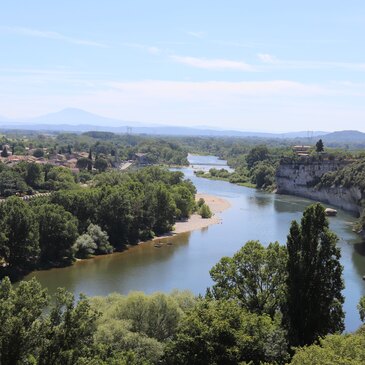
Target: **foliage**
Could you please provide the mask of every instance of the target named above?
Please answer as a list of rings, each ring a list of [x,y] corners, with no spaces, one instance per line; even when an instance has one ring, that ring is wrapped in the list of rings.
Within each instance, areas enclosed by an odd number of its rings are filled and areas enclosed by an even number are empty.
[[[205,204],[205,202],[204,198],[199,198],[199,199],[196,204],[197,204],[198,209],[199,208],[204,204]]]
[[[0,255],[8,265],[11,270],[19,270],[24,268],[28,269],[34,266],[37,261],[40,252],[38,240],[39,238],[38,224],[35,215],[27,204],[17,197],[10,197],[5,202],[0,205],[0,214],[1,218],[0,225]]]
[[[185,186],[178,185],[173,188],[173,198],[175,202],[176,208],[176,214],[177,218],[181,219],[182,218],[188,218],[193,211],[195,207],[195,205],[194,194]]]
[[[362,365],[365,361],[365,338],[364,334],[347,334],[345,335],[331,335],[321,339],[318,344],[314,344],[310,346],[296,349],[296,352],[290,364],[293,365],[314,365],[312,364],[321,365]]]
[[[123,296],[118,294],[112,294],[106,297],[97,297],[92,299],[92,306],[101,311],[102,315],[97,322],[97,330],[95,338],[98,344],[108,349],[109,353],[117,354],[127,351],[133,351],[139,364],[145,361],[152,363],[158,363],[164,352],[165,344],[175,336],[178,325],[185,312],[195,305],[195,298],[188,292],[174,292],[170,295],[158,293],[148,296],[142,293],[132,293],[127,296]]]
[[[21,282],[17,288],[12,287],[9,278],[4,278],[0,284],[0,324],[0,364],[5,365],[15,365],[26,364],[31,354],[35,356],[37,350],[41,344],[42,324],[41,314],[48,302],[48,298],[44,289],[34,279],[28,282]]]
[[[5,197],[13,195],[20,193],[25,193],[28,189],[28,187],[19,173],[15,171],[4,169],[4,170],[0,172],[0,195]]]
[[[96,330],[96,320],[99,315],[98,311],[90,306],[89,300],[84,296],[80,296],[79,301],[75,304],[74,296],[63,289],[59,289],[56,294],[54,299],[54,303],[51,307],[50,313],[43,322],[43,334],[44,338],[42,346],[39,352],[38,365],[46,365],[50,364],[59,365],[71,365],[76,364],[79,359],[86,358],[93,354],[94,342],[94,334]]]
[[[100,172],[104,172],[107,168],[108,167],[108,163],[106,159],[104,158],[99,158],[95,160],[94,167]]]
[[[257,188],[268,188],[275,184],[275,179],[276,167],[271,164],[271,163],[262,161],[254,165],[254,166],[251,172],[251,178],[252,182],[256,185]]]
[[[53,204],[43,204],[36,207],[35,211],[39,225],[39,243],[41,251],[40,260],[43,264],[48,263],[55,265],[62,263],[68,263],[72,262],[73,256],[72,247],[78,235],[77,228],[77,220],[73,215],[68,212],[61,206]]]
[[[342,276],[342,267],[340,263],[340,250],[336,247],[337,237],[329,229],[323,206],[318,203],[310,206],[304,211],[300,226],[296,221],[292,222],[287,241],[288,257],[287,302],[286,319],[289,332],[290,342],[295,345],[304,345],[313,343],[316,339],[329,333],[341,332],[344,328],[344,314],[342,307],[344,300],[341,292],[344,287]]]
[[[357,308],[358,308],[361,321],[365,322],[365,296],[363,296],[360,300],[358,305]]]
[[[44,152],[43,149],[39,148],[38,148],[34,150],[33,155],[34,157],[39,158],[44,156]]]
[[[280,310],[285,300],[286,287],[285,283],[287,275],[286,269],[287,257],[287,252],[285,246],[280,246],[277,242],[269,244],[266,248],[261,245],[259,241],[248,241],[240,250],[231,257],[224,257],[211,269],[210,274],[214,283],[209,292],[215,299],[235,300],[243,307],[249,311],[259,314],[269,314],[272,318]]]
[[[207,219],[212,217],[212,213],[209,206],[205,203],[201,205],[198,211],[202,218]]]
[[[266,145],[258,145],[260,146],[253,147],[249,152],[247,155],[246,159],[248,168],[250,169],[258,162],[264,161],[269,159],[270,155],[269,151]]]
[[[361,159],[354,162],[337,171],[329,172],[323,175],[319,184],[318,185],[319,188],[323,187],[340,186],[346,188],[350,188],[354,186],[358,187],[361,192],[365,195],[365,159]]]
[[[254,365],[264,361],[271,362],[277,361],[281,363],[287,359],[285,334],[278,323],[272,320],[269,316],[250,313],[243,309],[234,301],[200,300],[197,304],[182,320],[175,338],[169,345],[166,351],[165,364],[192,364],[207,364],[216,365],[220,364],[231,365],[251,361]]]
[[[21,282],[16,288],[12,287],[8,278],[4,278],[0,285],[0,364],[5,365],[35,364],[40,365],[70,365],[77,364],[80,359],[89,357],[96,349],[94,345],[93,338],[96,328],[97,311],[91,308],[89,302],[84,296],[76,304],[72,294],[59,289],[49,309],[50,300],[45,291],[35,279]],[[50,310],[45,313],[46,307]]]
[[[109,238],[106,232],[101,230],[99,226],[94,224],[90,224],[87,229],[87,233],[92,239],[96,245],[96,250],[94,251],[98,254],[105,254],[113,252],[113,248],[109,242]]]
[[[323,152],[324,150],[324,145],[322,139],[319,139],[316,143],[316,152]]]
[[[8,150],[6,146],[3,146],[3,148],[1,152],[1,157],[4,157],[5,158],[9,156],[9,154]]]
[[[47,190],[54,190],[71,189],[75,187],[75,179],[72,173],[68,168],[62,167],[54,167],[48,172],[47,179],[44,184]]]
[[[77,160],[76,167],[83,170],[86,170],[91,163],[92,165],[92,161],[88,158],[82,157]]]
[[[79,236],[76,241],[72,248],[74,253],[77,258],[87,258],[94,254],[97,248],[97,244],[96,244],[91,236],[87,234],[82,234],[84,235]]]

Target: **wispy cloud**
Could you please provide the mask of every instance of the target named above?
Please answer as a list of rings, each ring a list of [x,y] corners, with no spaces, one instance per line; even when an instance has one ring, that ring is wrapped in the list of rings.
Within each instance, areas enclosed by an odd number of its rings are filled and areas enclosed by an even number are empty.
[[[257,55],[260,61],[267,64],[272,64],[277,63],[277,60],[275,56],[268,54],[259,54]]]
[[[275,68],[286,69],[341,69],[351,71],[365,71],[365,63],[348,62],[330,61],[324,61],[302,60],[285,60],[279,59],[274,56],[270,54],[258,54],[257,56],[260,61],[265,64],[267,68],[272,69],[270,68],[277,69]]]
[[[251,71],[249,72],[255,71],[254,67],[242,61],[238,61],[223,59],[211,59],[191,57],[187,56],[183,56],[171,55],[170,57],[173,61],[193,67],[198,68],[210,70],[226,70],[247,71]]]
[[[201,39],[205,37],[206,35],[206,33],[202,31],[188,31],[185,33],[195,38],[197,38]]]
[[[149,53],[155,55],[157,55],[161,53],[161,49],[155,46],[148,45],[137,43],[122,43],[122,46],[141,50]]]
[[[54,40],[61,41],[73,44],[89,46],[107,48],[108,46],[103,43],[90,40],[82,39],[75,37],[67,36],[58,32],[51,31],[39,30],[31,28],[23,27],[15,27],[1,26],[0,31],[4,32],[23,36],[50,39]]]
[[[213,96],[222,97],[224,94],[226,97],[259,96],[310,96],[327,95],[333,91],[322,86],[313,84],[307,84],[286,80],[262,81],[249,81],[235,82],[213,81],[198,82],[176,81],[146,80],[145,81],[123,82],[108,82],[107,86],[119,91],[126,95],[143,95],[147,97],[168,99],[185,100],[205,100]]]

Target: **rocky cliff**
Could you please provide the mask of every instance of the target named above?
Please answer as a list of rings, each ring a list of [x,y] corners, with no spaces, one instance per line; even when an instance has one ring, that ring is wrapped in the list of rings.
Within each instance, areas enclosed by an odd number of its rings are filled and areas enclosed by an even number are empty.
[[[320,182],[321,178],[325,173],[340,170],[352,162],[347,160],[314,160],[309,157],[296,160],[290,159],[282,160],[276,173],[277,191],[278,193],[294,195],[300,196],[329,204],[354,213],[357,215],[361,214],[363,207],[361,206],[362,194],[360,189],[355,186],[348,188],[341,186],[332,186],[319,188],[317,184]]]

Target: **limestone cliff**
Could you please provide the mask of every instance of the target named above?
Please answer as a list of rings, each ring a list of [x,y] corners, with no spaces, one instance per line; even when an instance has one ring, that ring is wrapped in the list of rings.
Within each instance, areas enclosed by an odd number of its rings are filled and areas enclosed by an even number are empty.
[[[315,160],[308,157],[297,160],[291,159],[283,159],[280,164],[276,174],[277,190],[278,193],[294,195],[300,196],[329,204],[354,213],[357,215],[361,214],[363,208],[361,205],[362,195],[361,191],[358,187],[354,186],[348,188],[333,185],[329,187],[323,187],[319,188],[317,184],[321,181],[321,178],[325,173],[339,170],[350,164],[353,161],[345,160],[330,160],[326,159],[320,160]]]

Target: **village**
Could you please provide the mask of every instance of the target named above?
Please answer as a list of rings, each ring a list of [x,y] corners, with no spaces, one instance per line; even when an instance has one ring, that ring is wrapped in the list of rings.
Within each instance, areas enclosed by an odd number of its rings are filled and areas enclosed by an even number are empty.
[[[53,166],[61,166],[69,169],[74,173],[79,173],[81,169],[86,169],[87,165],[82,163],[82,161],[90,160],[91,152],[73,151],[70,150],[68,153],[54,153],[52,149],[50,153],[49,148],[37,148],[25,147],[25,154],[21,155],[14,154],[11,148],[8,144],[4,144],[0,150],[0,161],[10,167],[11,167],[21,162],[33,163],[42,165],[49,164]],[[150,164],[149,158],[147,153],[135,153],[132,159],[124,161],[116,158],[114,159],[108,158],[106,168],[112,168],[121,170],[125,170],[133,166],[145,166]],[[90,169],[96,169],[93,165]]]

